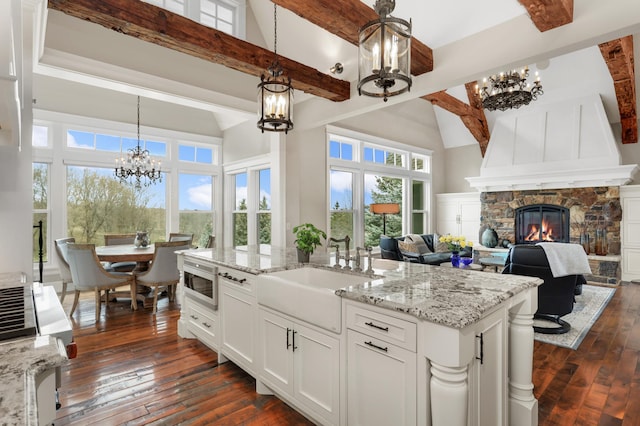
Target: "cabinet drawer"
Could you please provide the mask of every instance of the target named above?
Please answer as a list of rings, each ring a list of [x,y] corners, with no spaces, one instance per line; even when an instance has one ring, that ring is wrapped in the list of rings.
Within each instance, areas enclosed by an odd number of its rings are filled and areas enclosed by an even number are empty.
[[[218,283],[224,283],[245,293],[255,296],[255,288],[254,284],[256,276],[245,272],[233,269],[218,267]]]
[[[216,311],[212,311],[211,308],[206,307],[192,300],[189,300],[187,310],[188,329],[200,340],[208,346],[217,349],[218,345],[218,316]]]
[[[357,306],[347,304],[346,311],[347,319],[346,323],[348,328],[396,345],[411,351],[415,352],[417,344],[417,324]]]

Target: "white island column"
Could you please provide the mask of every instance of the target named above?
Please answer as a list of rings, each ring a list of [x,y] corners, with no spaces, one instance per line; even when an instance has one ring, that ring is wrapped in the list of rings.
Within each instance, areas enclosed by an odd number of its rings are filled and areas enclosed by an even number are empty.
[[[537,298],[538,292],[537,287],[528,290],[529,297],[525,297],[523,302],[513,307],[509,312],[510,319],[509,324],[509,406],[509,425],[533,426],[538,424],[538,402],[533,393],[534,387],[532,381],[534,333],[533,326],[533,316],[537,308],[538,303]]]

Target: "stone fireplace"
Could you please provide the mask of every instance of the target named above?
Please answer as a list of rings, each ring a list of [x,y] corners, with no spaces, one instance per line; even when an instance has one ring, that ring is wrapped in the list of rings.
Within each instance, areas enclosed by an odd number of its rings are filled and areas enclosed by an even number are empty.
[[[497,232],[500,244],[516,243],[516,211],[524,206],[543,205],[559,206],[569,211],[569,242],[580,244],[580,233],[588,233],[591,242],[590,253],[595,254],[595,239],[596,229],[600,228],[606,231],[607,238],[606,251],[608,255],[620,255],[620,227],[622,216],[619,186],[606,187],[575,188],[534,190],[485,192],[481,194],[481,220],[480,237],[485,229],[492,228]],[[602,256],[590,256],[589,261],[594,275],[587,278],[592,281],[616,284],[619,276],[619,262]]]

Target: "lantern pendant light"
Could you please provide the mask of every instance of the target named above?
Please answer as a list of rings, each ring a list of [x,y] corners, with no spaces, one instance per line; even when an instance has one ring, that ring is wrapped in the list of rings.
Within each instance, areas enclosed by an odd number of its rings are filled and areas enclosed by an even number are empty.
[[[410,74],[411,28],[412,22],[390,16],[395,7],[395,0],[376,0],[374,7],[380,18],[369,22],[359,29],[359,74],[358,91],[360,95],[376,97],[382,97],[386,103],[388,97],[397,95],[409,91],[412,83]]]
[[[258,115],[259,119],[257,125],[262,131],[287,132],[293,128],[292,113],[293,89],[290,77],[283,76],[283,70],[281,65],[278,60],[277,51],[277,22],[276,5],[274,2],[274,60],[267,71],[268,75],[261,74],[261,81],[258,85]]]

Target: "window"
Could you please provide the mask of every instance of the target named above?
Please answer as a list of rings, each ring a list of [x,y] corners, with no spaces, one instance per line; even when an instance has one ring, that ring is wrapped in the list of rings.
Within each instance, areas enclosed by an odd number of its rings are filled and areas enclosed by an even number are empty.
[[[247,197],[247,172],[233,175],[235,188],[234,197],[234,209],[232,214],[233,218],[233,247],[248,245],[248,232]]]
[[[145,128],[145,135],[141,135],[141,141],[154,157],[162,160],[162,182],[138,190],[114,178],[114,165],[119,153],[137,144],[136,125],[38,110],[34,110],[33,166],[34,170],[34,219],[44,218],[45,235],[52,239],[72,236],[79,242],[87,242],[103,245],[105,233],[132,233],[138,231],[148,231],[152,241],[165,241],[169,232],[189,232],[194,234],[194,244],[204,246],[209,235],[222,225],[222,219],[215,209],[223,201],[213,196],[222,194],[220,157],[221,139],[161,129]],[[54,249],[48,239],[45,243],[45,253]],[[169,197],[173,190],[177,196]]]
[[[33,263],[39,262],[39,228],[34,228],[42,220],[43,249],[43,262],[48,262],[48,246],[47,242],[49,218],[49,168],[48,164],[42,163],[33,163],[33,221],[34,225],[33,246]]]
[[[258,171],[259,188],[258,212],[257,211],[258,217],[258,229],[257,231],[259,244],[271,244],[271,173],[270,169],[264,169]]]
[[[330,224],[330,235],[335,238],[343,238],[346,234],[351,237],[353,246],[378,246],[380,236],[384,230],[385,217],[369,212],[369,205],[373,203],[398,203],[400,207],[400,214],[386,215],[386,233],[390,236],[399,236],[410,232],[425,233],[429,230],[428,221],[430,182],[430,151],[342,129],[330,128],[328,135],[327,154],[328,158],[330,202],[329,210]]]
[[[75,238],[80,243],[104,244],[104,233],[132,233],[138,231],[148,231],[151,241],[164,241],[166,237],[166,226],[165,183],[163,182],[137,190],[131,186],[121,183],[113,177],[113,169],[79,166],[67,166],[67,236]]]
[[[180,223],[179,230],[183,233],[191,233],[194,235],[193,244],[198,247],[205,247],[208,241],[208,237],[215,234],[213,226],[213,177],[209,175],[202,175],[181,173],[179,176],[179,210],[180,214],[179,223]]]
[[[244,39],[245,35],[245,16],[246,0],[144,0],[146,2],[165,9],[193,20],[203,25],[223,31],[236,37]]]
[[[354,224],[354,216],[353,187],[354,173],[348,171],[334,170],[330,170],[330,235],[341,240],[345,235],[353,236]]]

